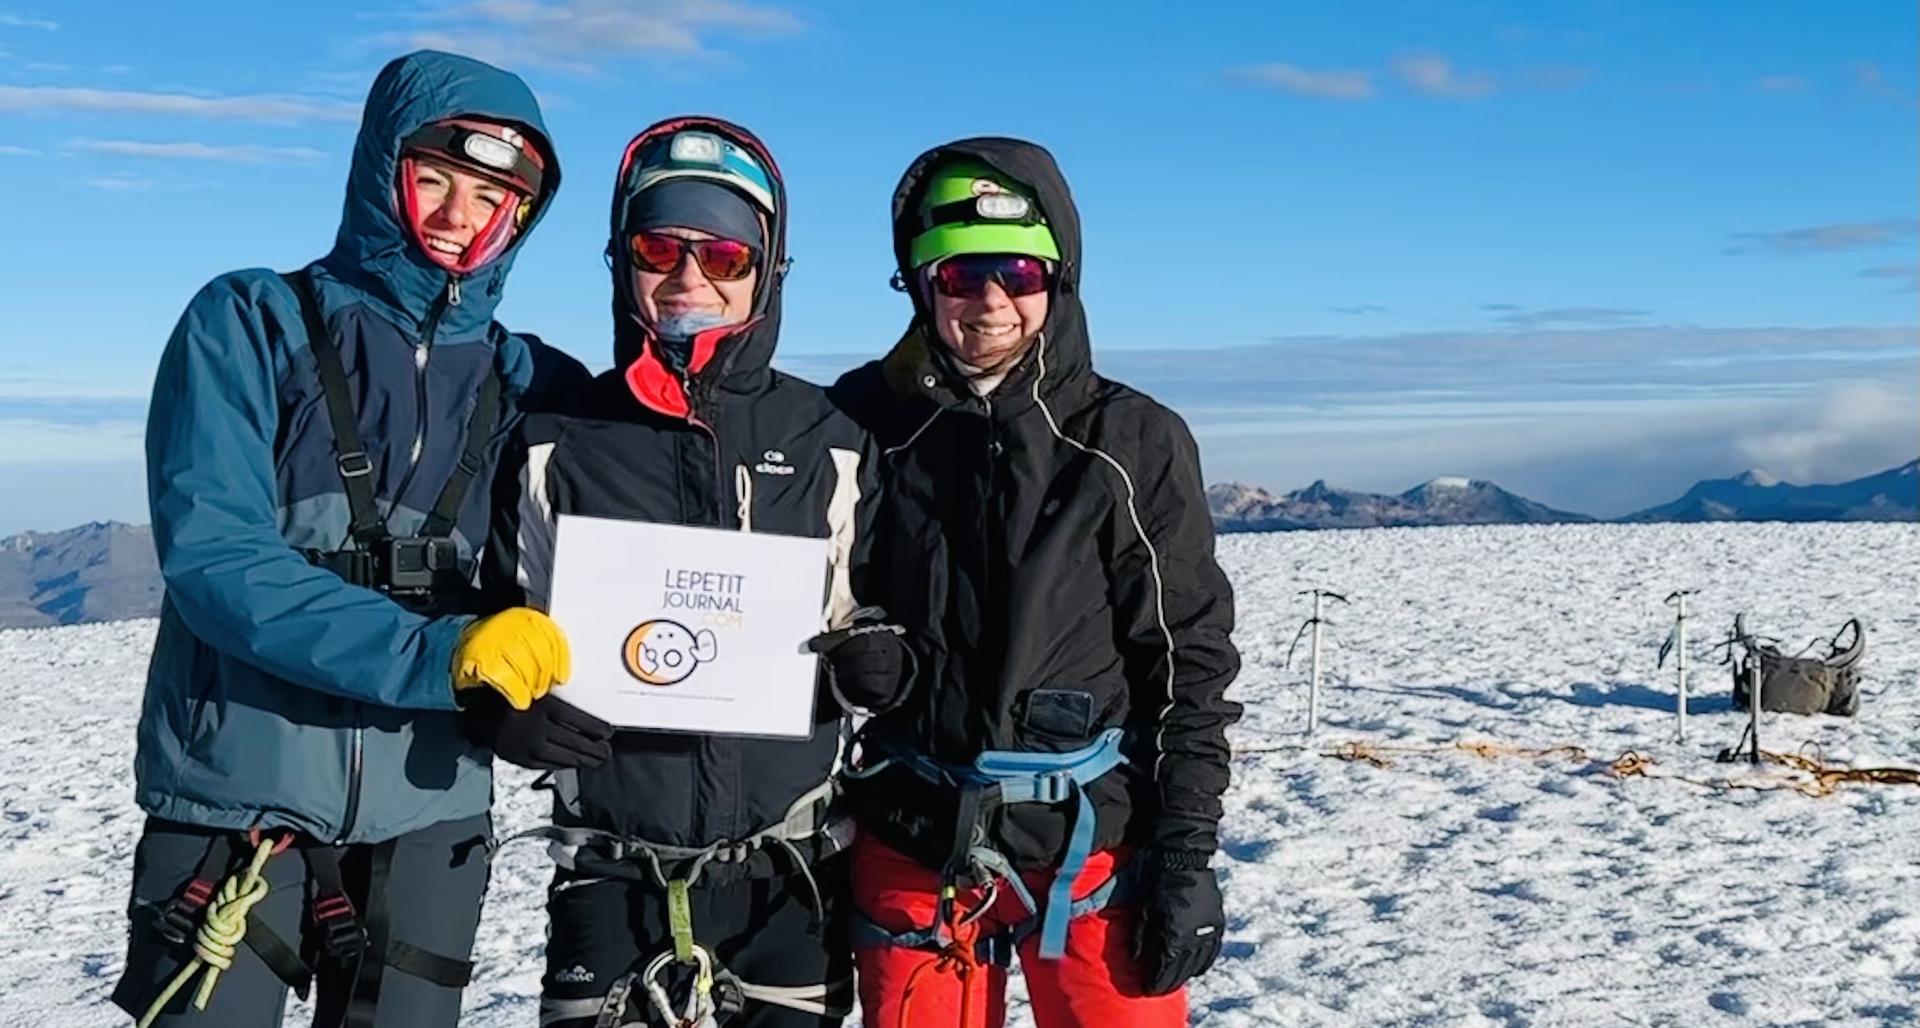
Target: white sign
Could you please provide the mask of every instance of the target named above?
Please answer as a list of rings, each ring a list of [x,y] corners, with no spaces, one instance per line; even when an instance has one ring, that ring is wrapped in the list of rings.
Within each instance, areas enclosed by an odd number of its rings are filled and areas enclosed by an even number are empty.
[[[617,727],[712,734],[803,737],[811,732],[818,658],[803,646],[821,628],[829,553],[827,540],[561,514],[557,523],[550,613],[566,633],[571,648],[573,677],[553,694]]]

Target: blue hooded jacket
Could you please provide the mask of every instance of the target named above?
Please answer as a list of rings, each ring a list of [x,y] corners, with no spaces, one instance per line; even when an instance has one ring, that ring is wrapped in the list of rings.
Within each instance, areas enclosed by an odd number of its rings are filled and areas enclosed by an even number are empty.
[[[295,295],[273,271],[257,269],[221,275],[194,296],[168,342],[158,370],[146,434],[151,516],[166,592],[140,721],[136,762],[137,802],[155,817],[218,828],[291,828],[328,841],[367,842],[488,810],[491,796],[490,754],[467,743],[459,729],[449,669],[466,617],[426,618],[308,563],[298,550],[345,548],[349,515],[315,365]],[[456,466],[480,386],[490,367],[501,374],[505,399],[489,460],[515,424],[514,412],[587,378],[583,367],[532,337],[509,334],[491,321],[515,252],[551,200],[560,175],[535,99],[521,79],[477,61],[422,51],[391,62],[372,85],[356,144],[341,225],[332,252],[307,268],[348,378],[381,509],[396,536],[416,529]],[[468,115],[513,125],[543,150],[546,166],[535,214],[502,255],[458,282],[414,245],[395,203],[401,141],[425,124]],[[452,536],[465,558],[486,538],[489,491],[484,476],[468,493]]]

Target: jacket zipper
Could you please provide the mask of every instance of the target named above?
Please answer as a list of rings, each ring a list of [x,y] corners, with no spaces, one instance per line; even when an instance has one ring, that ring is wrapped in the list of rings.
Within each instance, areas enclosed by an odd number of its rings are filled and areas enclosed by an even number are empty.
[[[419,461],[423,453],[428,421],[428,397],[426,372],[438,325],[446,309],[461,304],[460,280],[450,276],[446,290],[430,307],[422,325],[422,339],[414,354],[416,394],[416,430],[411,446],[408,466],[389,508],[389,516],[401,503],[417,472]]]
[[[414,477],[423,451],[427,424],[427,404],[426,371],[431,349],[440,319],[448,306],[458,306],[461,300],[459,279],[450,276],[446,292],[430,307],[422,325],[422,339],[414,358],[417,405],[416,430],[406,471],[389,507],[389,517],[397,507]],[[350,743],[347,767],[347,804],[337,843],[344,844],[351,835],[358,815],[364,770],[364,725],[356,702],[354,706],[354,725]]]
[[[716,507],[712,523],[719,527],[724,521],[726,489],[722,471],[721,450],[717,429],[699,416],[698,398],[691,373],[682,373],[681,382],[688,405],[687,422],[705,433],[711,444]],[[729,765],[730,777],[733,781],[739,781],[741,773],[739,750],[723,737],[710,737],[706,743],[714,760],[724,761]],[[740,796],[735,795],[727,814],[726,830],[720,834],[730,839],[739,833],[739,814]]]

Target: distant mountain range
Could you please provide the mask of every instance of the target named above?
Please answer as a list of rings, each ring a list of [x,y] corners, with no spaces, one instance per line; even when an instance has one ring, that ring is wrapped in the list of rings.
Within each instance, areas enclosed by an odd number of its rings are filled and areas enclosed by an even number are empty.
[[[106,521],[52,533],[29,532],[0,540],[0,628],[36,627],[157,615],[163,593],[148,527]],[[1281,496],[1244,483],[1219,483],[1206,490],[1215,525],[1224,532],[1489,524],[1583,523],[1597,520],[1587,515],[1553,509],[1507,491],[1488,481],[1439,477],[1402,494],[1386,495],[1332,488],[1323,481]],[[1920,521],[1920,460],[1868,477],[1834,485],[1792,485],[1753,470],[1731,479],[1702,481],[1677,500],[1618,519],[1627,522],[1685,521]]]
[[[1490,482],[1460,478],[1438,478],[1395,496],[1332,488],[1320,480],[1304,489],[1278,496],[1260,488],[1238,483],[1221,483],[1208,488],[1207,497],[1216,525],[1226,531],[1276,531],[1339,528],[1434,526],[1439,525],[1591,522],[1591,516],[1552,509],[1509,492]]]
[[[59,532],[43,533],[31,532],[0,539],[0,627],[36,627],[157,615],[162,588],[149,527],[115,522],[98,522]]]
[[[1221,483],[1208,488],[1207,496],[1216,527],[1225,532],[1485,524],[1581,523],[1599,520],[1587,515],[1553,509],[1507,491],[1488,481],[1440,477],[1397,496],[1331,488],[1323,481],[1281,496],[1245,483]],[[1731,479],[1702,481],[1677,500],[1617,519],[1624,522],[1786,521],[1920,521],[1920,460],[1873,475],[1840,484],[1792,485],[1754,469]]]
[[[1920,517],[1920,461],[1841,484],[1792,485],[1759,471],[1748,471],[1734,478],[1699,482],[1678,500],[1627,516],[1621,520],[1636,522],[1669,521],[1912,521]]]

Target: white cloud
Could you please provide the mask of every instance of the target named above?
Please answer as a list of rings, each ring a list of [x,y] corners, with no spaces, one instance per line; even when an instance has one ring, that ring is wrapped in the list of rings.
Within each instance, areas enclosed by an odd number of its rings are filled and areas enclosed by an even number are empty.
[[[768,35],[793,33],[802,27],[799,19],[788,11],[768,5],[727,0],[665,0],[639,5],[618,0],[472,0],[428,9],[422,15],[429,27],[379,35],[375,41],[387,46],[441,48],[509,66],[538,65],[584,74],[596,73],[599,61],[637,55],[701,56],[711,53],[709,33],[730,32]]]
[[[1756,88],[1764,92],[1795,92],[1804,91],[1809,83],[1804,77],[1796,75],[1776,74],[1761,76],[1756,82]]]
[[[1825,470],[1845,461],[1865,443],[1900,441],[1902,459],[1910,459],[1916,438],[1916,413],[1910,388],[1899,388],[1889,384],[1861,382],[1834,387],[1812,398],[1788,417],[1756,421],[1734,436],[1732,447],[1743,467],[1760,467],[1786,480],[1800,482],[1821,481]]]
[[[1394,70],[1406,86],[1422,95],[1447,99],[1474,99],[1492,94],[1496,89],[1492,76],[1484,73],[1463,73],[1455,69],[1450,60],[1443,56],[1431,53],[1403,55],[1394,62]]]
[[[1505,304],[1487,304],[1482,309],[1506,311],[1496,320],[1522,328],[1537,328],[1555,325],[1610,326],[1640,319],[1650,314],[1648,310],[1597,306],[1553,308],[1538,310],[1528,310]]]
[[[295,96],[265,95],[214,96],[72,87],[34,87],[0,86],[0,113],[90,113],[194,117],[286,123],[313,121],[356,121],[359,116],[359,106],[348,102]]]
[[[30,148],[12,145],[0,145],[0,156],[13,156],[36,157],[43,155],[41,151]]]
[[[324,152],[307,147],[281,147],[252,144],[218,145],[195,142],[154,142],[115,140],[78,140],[73,145],[82,151],[105,155],[163,159],[196,160],[252,164],[309,162],[324,159]]]
[[[1827,224],[1777,231],[1736,233],[1725,254],[1765,252],[1786,255],[1800,255],[1837,252],[1877,247],[1911,240],[1920,230],[1920,221],[1893,218],[1861,222]]]
[[[30,28],[50,31],[54,31],[59,28],[58,24],[50,20],[24,17],[7,14],[0,14],[0,27],[23,28]]]
[[[116,172],[86,179],[85,184],[90,187],[102,191],[124,193],[149,191],[157,184],[153,179],[122,172]]]
[[[1864,269],[1858,273],[1861,277],[1891,280],[1896,284],[1896,291],[1905,292],[1920,291],[1920,265],[1910,264],[1893,264]]]
[[[1360,70],[1309,70],[1288,63],[1272,62],[1230,70],[1233,76],[1273,87],[1285,92],[1324,99],[1353,101],[1370,99],[1375,93],[1371,73]]]

